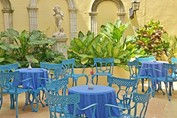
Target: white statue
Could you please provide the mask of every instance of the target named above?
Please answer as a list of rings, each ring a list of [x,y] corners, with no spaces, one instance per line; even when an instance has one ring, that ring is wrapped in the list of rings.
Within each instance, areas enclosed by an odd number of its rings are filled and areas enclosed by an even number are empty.
[[[55,16],[55,22],[58,29],[58,32],[60,32],[61,27],[61,23],[63,20],[64,15],[62,11],[61,12],[61,7],[58,5],[57,5],[53,8],[54,14],[53,16]]]

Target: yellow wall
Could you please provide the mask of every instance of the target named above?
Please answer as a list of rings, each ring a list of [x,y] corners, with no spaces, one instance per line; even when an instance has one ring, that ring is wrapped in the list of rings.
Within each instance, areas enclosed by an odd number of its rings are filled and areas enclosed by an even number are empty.
[[[13,28],[20,32],[24,30],[29,30],[29,25],[28,14],[27,7],[29,3],[29,2],[28,0],[24,0],[22,4],[22,0],[14,0],[10,1],[11,3],[12,9],[14,10],[13,15]]]
[[[124,1],[122,0],[122,1],[124,5],[126,14],[125,18],[125,22],[128,22],[133,25],[133,27],[138,27],[143,25],[152,19],[156,20],[160,20],[161,24],[162,24],[169,34],[177,34],[177,24],[176,26],[177,16],[176,14],[177,10],[177,2],[174,2],[174,0],[141,0],[140,7],[140,8],[136,13],[136,15],[134,19],[129,19],[129,9],[131,6],[131,1]],[[57,30],[57,28],[55,24],[55,19],[53,16],[53,7],[56,5],[60,5],[61,9],[64,13],[64,21],[62,22],[62,26],[64,30],[68,37],[70,37],[70,24],[69,17],[70,19],[68,7],[69,8],[68,4],[66,0],[38,0],[38,5],[37,3],[38,11],[37,15],[38,23],[38,29],[44,31],[48,36],[52,36]],[[11,2],[12,8],[14,10],[13,15],[13,23],[14,29],[16,29],[19,31],[25,30],[29,30],[29,23],[27,7],[29,4],[29,0],[13,0],[9,2]],[[81,0],[74,0],[76,6],[77,12],[77,32],[81,31],[85,33],[90,29],[90,19],[89,12],[91,12],[91,8],[94,1],[94,0]],[[107,1],[100,3],[97,10],[98,14],[97,19],[98,27],[98,31],[101,25],[106,23],[107,22],[113,22],[117,19],[117,15],[118,11],[116,4],[114,2],[105,0]],[[1,32],[4,28],[3,15],[1,11],[0,16],[0,30]],[[128,30],[128,34],[133,34],[133,31],[131,26]],[[0,9],[3,10],[2,5],[0,5]]]
[[[98,24],[97,29],[99,30],[97,30],[99,33],[101,25],[103,25],[109,22],[111,23],[115,23],[116,19],[118,19],[118,14],[117,16],[118,11],[117,7],[115,3],[109,1],[105,1],[105,2],[100,3],[100,5],[99,5],[97,10],[98,14],[97,18]],[[107,7],[108,6],[110,7]]]
[[[4,31],[4,26],[3,15],[2,10],[0,13],[0,32],[3,31]],[[2,5],[0,5],[0,10],[4,9],[2,7]]]
[[[155,21],[159,20],[169,34],[173,35],[177,35],[177,14],[176,16],[177,8],[177,2],[174,2],[174,0],[141,0],[141,4],[140,9],[141,10],[137,11],[137,18],[141,27],[143,25],[152,19],[157,20]]]
[[[78,11],[77,12],[77,21],[78,25],[77,23],[78,27],[77,30],[78,32],[81,31],[85,33],[87,33],[88,29],[90,29],[90,20],[89,13],[91,10],[91,4],[93,0],[84,0],[84,3],[83,0],[75,0],[76,7]],[[80,4],[83,3],[85,4]]]

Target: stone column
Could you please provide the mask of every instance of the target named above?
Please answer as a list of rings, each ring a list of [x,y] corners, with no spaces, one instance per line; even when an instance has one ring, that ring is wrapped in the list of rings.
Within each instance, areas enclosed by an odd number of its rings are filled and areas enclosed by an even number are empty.
[[[67,60],[67,57],[68,59],[67,52],[66,43],[68,39],[67,37],[54,37],[57,41],[54,45],[54,47],[53,47],[55,51],[57,51],[61,53],[63,53],[63,54]]]
[[[91,31],[95,33],[96,35],[97,33],[97,22],[96,17],[98,13],[96,12],[90,12],[89,14],[91,17]]]
[[[2,12],[3,12],[4,20],[4,30],[11,28],[13,28],[12,16],[13,10],[9,9],[3,9]]]
[[[28,8],[27,6],[29,17],[29,30],[30,32],[34,30],[37,30],[37,12],[38,8],[34,6],[29,6]]]
[[[124,12],[119,12],[118,14],[117,12],[118,18],[118,19],[122,21],[123,23],[125,19],[124,20],[126,13]]]
[[[70,17],[70,38],[72,39],[77,36],[77,14],[76,16],[77,9],[73,8],[71,9],[69,9]]]

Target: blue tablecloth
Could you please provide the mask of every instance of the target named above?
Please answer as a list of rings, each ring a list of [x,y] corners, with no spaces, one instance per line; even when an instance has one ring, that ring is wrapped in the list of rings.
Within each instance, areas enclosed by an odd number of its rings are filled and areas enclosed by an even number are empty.
[[[153,62],[143,62],[141,67],[140,70],[139,75],[142,76],[151,76],[152,78],[161,77],[165,77],[166,75],[166,73],[164,69],[163,68],[163,62],[160,62],[157,61]],[[148,68],[150,69],[147,69]]]
[[[158,77],[164,77],[168,76],[166,74],[167,69],[166,71],[163,67],[163,63],[166,63],[164,62],[160,62],[156,61],[154,62],[143,62],[141,67],[140,70],[139,75],[142,76],[149,76],[149,80],[150,78],[152,83],[152,88],[155,92],[156,88],[156,85],[158,81],[155,79]],[[162,85],[158,86],[158,90],[162,90],[161,86]]]
[[[76,86],[69,89],[69,94],[79,93],[80,95],[80,101],[79,105],[81,109],[82,108],[94,103],[96,103],[98,104],[96,108],[96,118],[108,118],[108,111],[105,106],[105,104],[112,104],[117,105],[116,98],[115,90],[113,88],[106,86],[99,85],[95,85],[93,89],[88,89],[88,85],[84,85],[80,86]],[[85,111],[86,116],[89,118],[91,118],[91,109],[89,109]],[[111,112],[117,116],[120,116],[120,113],[118,109],[115,109]],[[81,111],[77,111],[78,114],[82,113]]]
[[[20,68],[22,69],[18,69],[15,71],[19,71],[20,79],[23,80],[28,78],[32,78],[33,82],[32,85],[32,89],[37,89],[37,84],[38,80],[36,80],[40,78],[40,77],[44,78],[48,78],[48,74],[46,69],[38,68],[31,68],[33,69],[25,68]],[[24,86],[27,86],[25,84],[27,83],[18,83],[21,84]],[[45,86],[45,82],[41,83]]]

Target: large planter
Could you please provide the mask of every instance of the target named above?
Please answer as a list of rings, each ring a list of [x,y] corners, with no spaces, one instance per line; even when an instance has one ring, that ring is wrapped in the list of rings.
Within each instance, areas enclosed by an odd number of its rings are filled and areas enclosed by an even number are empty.
[[[124,69],[117,66],[114,66],[113,75],[114,76],[122,78],[129,78],[129,72]],[[107,77],[101,76],[100,75],[98,82],[98,84],[105,85],[107,85]],[[78,80],[78,85],[83,85],[87,82],[86,81],[85,77],[80,77]],[[88,75],[88,76],[90,80],[91,76],[90,73],[92,69],[90,68],[85,68],[85,69],[84,73]],[[75,73],[82,73],[82,70],[84,69],[80,68],[75,68]],[[69,86],[72,86],[72,79],[69,79]],[[95,68],[93,70],[95,73]],[[95,78],[94,80],[96,80]]]

